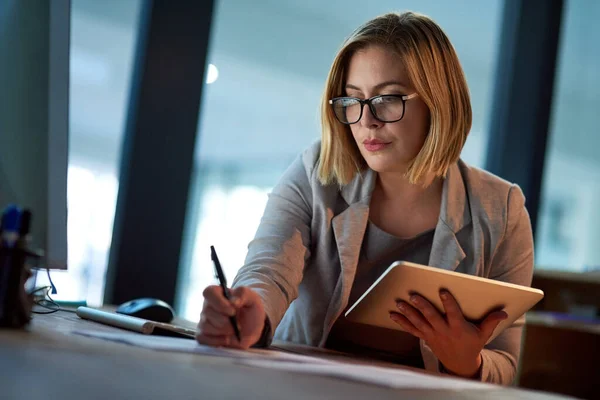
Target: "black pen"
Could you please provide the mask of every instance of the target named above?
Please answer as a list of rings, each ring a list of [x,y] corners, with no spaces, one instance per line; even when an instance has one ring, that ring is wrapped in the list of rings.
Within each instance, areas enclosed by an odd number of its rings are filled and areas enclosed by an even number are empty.
[[[224,296],[227,300],[231,301],[231,297],[229,291],[227,287],[227,282],[220,263],[214,247],[215,246],[211,246],[211,258],[213,262],[215,268],[216,276],[223,291]],[[239,342],[241,342],[241,338],[238,326],[236,316],[230,316],[229,318],[234,330],[235,335]]]

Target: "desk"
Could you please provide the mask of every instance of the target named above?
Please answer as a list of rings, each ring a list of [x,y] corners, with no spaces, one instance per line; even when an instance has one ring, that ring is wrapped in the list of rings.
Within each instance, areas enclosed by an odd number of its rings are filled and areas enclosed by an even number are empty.
[[[465,391],[461,392],[422,390],[395,390],[331,378],[289,373],[234,364],[233,360],[188,354],[159,352],[111,342],[70,334],[73,329],[92,329],[113,331],[117,329],[81,319],[73,314],[62,311],[51,315],[36,315],[27,331],[0,330],[0,399],[68,400],[73,399],[217,399],[257,398],[264,399],[297,399],[316,398],[339,399],[359,398],[378,399],[517,399],[566,399],[563,397],[502,387],[489,391]],[[296,352],[303,347],[295,347]]]

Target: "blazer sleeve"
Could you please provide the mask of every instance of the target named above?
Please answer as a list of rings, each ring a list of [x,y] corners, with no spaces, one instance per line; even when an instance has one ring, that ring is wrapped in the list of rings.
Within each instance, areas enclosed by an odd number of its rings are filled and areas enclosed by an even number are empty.
[[[491,260],[490,278],[501,281],[526,286],[531,286],[534,264],[533,237],[529,215],[525,207],[525,198],[520,188],[516,185],[512,185],[508,195],[507,206],[507,221],[505,231]],[[485,347],[482,353],[482,359],[481,380],[487,382],[501,384],[511,384],[515,378],[519,360],[523,328],[526,318],[522,316]]]
[[[244,265],[239,271],[233,283],[233,287],[246,286],[257,292],[261,298],[267,315],[265,326],[268,337],[261,337],[259,345],[267,345],[290,304],[298,295],[298,288],[303,276],[304,267],[310,255],[312,210],[312,195],[311,180],[315,167],[314,152],[306,152],[292,163],[270,194],[264,213],[254,238],[250,243]]]

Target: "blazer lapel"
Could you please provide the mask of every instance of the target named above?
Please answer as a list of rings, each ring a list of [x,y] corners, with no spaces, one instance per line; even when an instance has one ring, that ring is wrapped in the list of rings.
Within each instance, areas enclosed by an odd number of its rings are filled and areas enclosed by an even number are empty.
[[[455,270],[466,255],[457,239],[453,230],[440,220],[437,224],[429,260],[429,266],[449,270]]]
[[[335,320],[346,307],[356,272],[363,239],[369,216],[369,205],[376,178],[376,173],[368,168],[356,177],[352,182],[341,189],[341,195],[348,205],[347,209],[332,218],[332,226],[338,253],[341,268],[340,275],[326,314],[324,329],[321,345],[323,345]]]
[[[456,237],[456,235],[463,227],[471,222],[471,214],[461,173],[458,164],[453,164],[449,169],[443,185],[442,203],[440,211],[440,217],[436,226],[429,262],[429,266],[435,267],[448,270],[455,270],[466,255],[464,251]]]
[[[349,297],[360,255],[361,247],[369,216],[369,209],[368,205],[358,203],[352,205],[347,209],[333,219],[332,223],[340,261],[341,271],[341,279],[338,283],[340,290],[341,299],[346,299]],[[347,305],[342,300],[342,309]]]

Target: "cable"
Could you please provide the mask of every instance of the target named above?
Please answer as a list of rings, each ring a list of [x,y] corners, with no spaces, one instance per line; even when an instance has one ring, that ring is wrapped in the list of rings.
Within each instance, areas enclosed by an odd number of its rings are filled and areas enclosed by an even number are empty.
[[[41,315],[54,313],[60,310],[60,306],[52,300],[48,292],[53,288],[50,286],[44,286],[31,291],[30,295],[34,296],[34,304],[47,310],[46,311],[32,310],[32,314],[41,314]],[[41,296],[37,295],[36,297],[36,293],[45,291]],[[48,298],[49,300],[45,299]]]
[[[60,311],[74,313],[78,311],[65,308],[61,307],[58,303],[54,301],[50,295],[51,289],[52,291],[52,286],[42,286],[30,292],[30,295],[34,295],[34,305],[46,309],[44,311],[36,310],[32,310],[33,314],[43,315],[50,314]],[[45,291],[42,296],[36,296],[36,293]],[[42,298],[35,299],[35,297],[40,297]]]
[[[34,297],[36,293],[42,291],[42,290],[46,290],[52,288],[49,286],[43,286],[36,289],[35,289],[28,294],[30,295],[34,295]],[[44,297],[46,296],[45,294]]]
[[[47,311],[40,311],[32,310],[32,313],[40,315],[51,314],[60,311],[68,312],[72,313],[76,313],[78,311],[70,309],[61,307],[61,305],[54,301],[50,295],[51,294],[57,294],[57,289],[53,282],[51,277],[49,268],[45,268],[50,285],[51,286],[43,286],[33,290],[28,294],[34,296],[34,305],[42,308]],[[44,291],[45,290],[43,294],[40,299],[35,299],[36,293]]]
[[[48,267],[46,268],[48,279],[49,280],[52,290],[51,294],[57,294],[57,290],[54,284],[50,275],[50,271]]]
[[[48,293],[47,296],[51,303],[55,305],[56,305],[57,308],[56,311],[61,311],[66,312],[75,313],[78,311],[61,307],[60,304],[56,303],[51,297]]]

